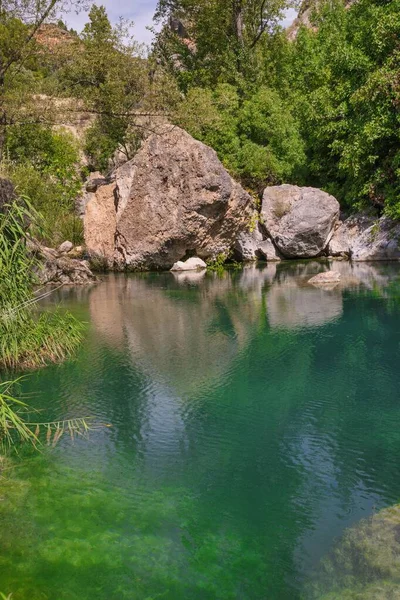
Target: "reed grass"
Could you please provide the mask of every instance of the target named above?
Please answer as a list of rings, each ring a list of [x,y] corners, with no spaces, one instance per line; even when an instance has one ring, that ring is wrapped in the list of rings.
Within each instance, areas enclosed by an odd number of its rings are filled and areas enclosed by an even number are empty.
[[[35,259],[28,249],[29,239],[29,230],[39,226],[40,218],[30,205],[26,198],[20,203],[16,202],[6,207],[0,215],[0,368],[37,368],[49,362],[62,361],[76,349],[82,340],[83,327],[70,313],[62,314],[58,312],[39,312],[34,289],[35,282],[34,275]]]
[[[65,433],[73,440],[77,437],[87,436],[89,432],[104,425],[94,425],[89,418],[75,418],[48,422],[36,421],[31,418],[34,414],[27,404],[15,398],[12,390],[19,380],[0,383],[0,449],[4,453],[11,448],[16,449],[20,443],[28,443],[36,447],[44,443],[52,447],[56,446]]]

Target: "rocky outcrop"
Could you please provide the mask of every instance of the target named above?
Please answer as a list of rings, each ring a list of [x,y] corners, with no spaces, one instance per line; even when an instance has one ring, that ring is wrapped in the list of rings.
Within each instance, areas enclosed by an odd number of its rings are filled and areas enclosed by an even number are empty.
[[[316,188],[282,185],[265,188],[263,197],[261,214],[264,225],[275,246],[285,258],[311,258],[321,255],[327,246],[332,236],[339,217],[339,204],[334,197]]]
[[[97,282],[97,278],[92,272],[87,261],[71,257],[73,250],[69,253],[40,245],[37,241],[29,241],[30,251],[36,260],[36,264],[34,268],[38,282],[42,285],[52,284],[57,285],[84,285]]]
[[[84,224],[85,244],[92,259],[100,260],[103,264],[109,268],[114,268],[115,252],[115,243],[117,227],[116,198],[116,187],[115,182],[111,183],[106,183],[98,187],[95,192],[89,192],[89,198],[85,209],[84,220]]]
[[[204,260],[214,259],[221,254],[228,254],[240,232],[245,230],[250,218],[251,197],[229,175],[219,160],[214,150],[195,140],[180,128],[164,125],[161,133],[150,136],[145,142],[135,158],[116,170],[114,180],[89,192],[84,218],[85,240],[90,255],[102,258],[111,267],[118,269],[170,269],[174,263],[191,255],[196,255]]]
[[[331,241],[328,249],[330,255],[335,256],[341,251],[348,255],[354,261],[400,260],[400,223],[393,221],[386,217],[376,218],[361,214],[353,216],[344,221],[336,232]]]
[[[234,249],[235,257],[244,262],[252,262],[261,259],[269,261],[279,261],[280,258],[273,243],[267,236],[260,223],[257,223],[252,231],[249,230],[241,232],[237,238]]]
[[[350,258],[350,241],[348,236],[346,227],[343,222],[339,222],[336,226],[333,234],[331,239],[328,244],[327,250],[327,254],[332,257],[337,257]]]
[[[184,271],[197,271],[206,269],[207,267],[206,263],[201,259],[197,257],[192,257],[185,261],[179,261],[175,263],[171,269],[171,271],[181,272]]]

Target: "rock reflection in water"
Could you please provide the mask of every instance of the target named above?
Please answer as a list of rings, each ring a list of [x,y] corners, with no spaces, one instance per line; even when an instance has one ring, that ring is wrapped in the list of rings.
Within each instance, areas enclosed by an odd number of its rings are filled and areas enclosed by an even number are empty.
[[[285,281],[273,284],[268,294],[267,310],[269,322],[271,327],[286,327],[290,329],[297,327],[303,327],[318,326],[334,320],[341,316],[343,311],[343,303],[341,290],[336,288],[331,290],[314,288],[295,281]]]
[[[101,285],[91,291],[89,301],[91,319],[97,331],[103,334],[107,342],[119,347],[123,338],[132,360],[153,377],[174,386],[175,391],[182,394],[198,386],[202,380],[206,385],[229,369],[233,359],[246,346],[261,315],[261,290],[247,303],[238,302],[237,294],[241,288],[235,289],[235,282],[228,273],[221,277],[209,275],[205,278],[201,273],[150,276],[108,276]],[[197,340],[189,345],[186,340]],[[163,287],[163,280],[168,286]]]
[[[212,273],[196,272],[136,275],[130,276],[108,275],[100,285],[88,290],[91,319],[97,331],[103,334],[108,343],[118,348],[125,339],[132,360],[146,370],[181,388],[184,381],[184,390],[198,385],[200,381],[209,382],[231,368],[232,361],[248,343],[259,322],[266,314],[271,328],[317,327],[336,320],[343,314],[343,293],[347,288],[384,286],[389,278],[390,266],[361,263],[310,261],[306,263],[274,263],[261,268],[251,264],[238,272],[225,272],[221,275]],[[340,271],[342,282],[332,290],[318,289],[306,283],[313,274],[330,269]],[[187,345],[187,339],[196,340],[195,344]]]

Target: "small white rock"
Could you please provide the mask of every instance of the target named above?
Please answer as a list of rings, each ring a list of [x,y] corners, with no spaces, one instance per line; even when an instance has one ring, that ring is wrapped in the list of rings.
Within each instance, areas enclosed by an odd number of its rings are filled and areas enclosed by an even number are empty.
[[[70,252],[73,248],[74,247],[72,243],[69,241],[65,241],[59,246],[58,251],[61,253],[66,253]]]
[[[171,271],[189,271],[206,269],[207,267],[206,263],[201,259],[197,257],[192,257],[184,261],[179,261],[172,266]]]

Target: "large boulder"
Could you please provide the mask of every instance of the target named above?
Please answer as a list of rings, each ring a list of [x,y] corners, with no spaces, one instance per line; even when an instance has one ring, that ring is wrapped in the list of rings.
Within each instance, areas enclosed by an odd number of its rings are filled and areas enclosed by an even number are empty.
[[[349,258],[350,254],[350,240],[346,226],[343,222],[339,222],[336,227],[333,234],[328,244],[327,250],[327,254],[332,257],[336,257]]]
[[[148,137],[136,157],[115,171],[115,181],[97,188],[91,187],[84,218],[85,240],[90,255],[100,257],[111,267],[118,269],[170,269],[174,263],[195,254],[204,260],[214,259],[221,254],[227,255],[232,248],[239,233],[245,229],[251,216],[251,197],[229,175],[217,157],[215,151],[198,141],[178,127],[164,126],[161,132]]]
[[[267,187],[264,192],[261,213],[264,225],[278,250],[287,258],[310,258],[318,256],[324,251],[332,235],[339,216],[339,204],[334,197],[316,188],[286,185]]]
[[[95,192],[88,192],[89,198],[85,207],[84,220],[84,227],[85,243],[90,256],[105,267],[112,268],[114,265],[115,243],[117,224],[116,206],[115,201],[116,188],[115,181],[98,187]]]
[[[330,243],[333,247],[331,253],[340,248],[343,250],[347,248],[351,259],[357,261],[400,260],[400,223],[393,221],[386,217],[382,217],[378,219],[364,214],[359,214],[351,217],[344,221]]]
[[[281,259],[272,241],[268,238],[266,239],[260,244],[258,249],[259,255],[268,262],[280,261]]]
[[[247,230],[241,232],[237,237],[234,248],[235,256],[240,260],[244,262],[249,262],[256,261],[259,257],[259,252],[260,244],[262,244],[264,239],[261,231],[258,225],[251,231]]]

